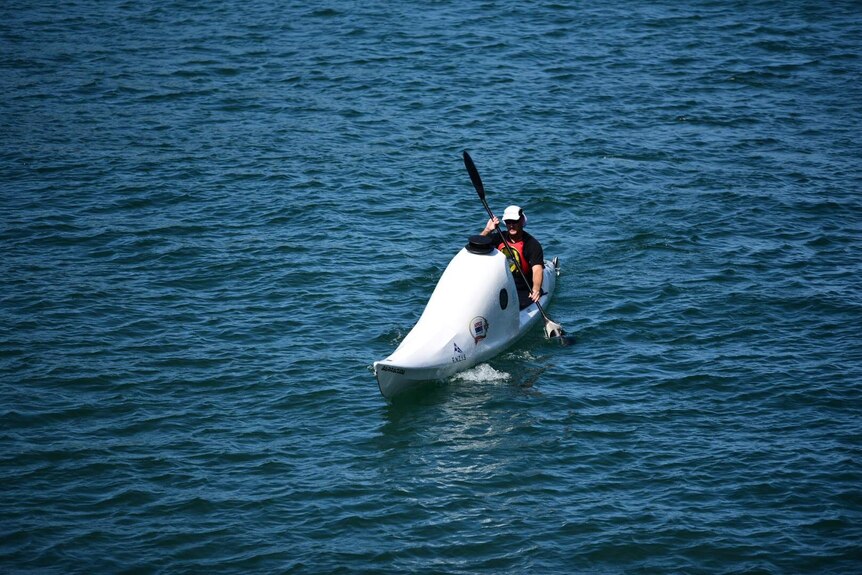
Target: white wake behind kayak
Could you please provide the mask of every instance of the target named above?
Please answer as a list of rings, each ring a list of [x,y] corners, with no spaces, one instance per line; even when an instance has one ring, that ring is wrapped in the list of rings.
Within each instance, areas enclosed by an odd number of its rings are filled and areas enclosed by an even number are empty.
[[[475,236],[452,260],[441,277],[419,320],[394,352],[384,360],[374,362],[374,370],[382,395],[389,399],[410,391],[424,382],[444,379],[492,358],[510,346],[542,319],[536,304],[520,310],[514,281],[505,255]],[[541,306],[546,307],[553,294],[558,272],[557,259],[544,263],[543,295],[540,299]]]

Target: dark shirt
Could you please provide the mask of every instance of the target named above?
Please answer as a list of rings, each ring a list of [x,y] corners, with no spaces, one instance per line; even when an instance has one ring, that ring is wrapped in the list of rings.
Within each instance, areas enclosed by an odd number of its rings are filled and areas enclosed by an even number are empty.
[[[515,270],[513,272],[513,277],[522,309],[531,303],[529,296],[532,286],[532,268],[536,265],[544,265],[544,260],[543,249],[540,243],[531,235],[527,231],[522,231],[522,234],[524,243],[523,250],[529,271],[525,274],[528,282],[525,284],[522,274]],[[493,240],[498,245],[503,242],[502,237],[503,232],[494,232],[491,236]],[[509,240],[509,236],[505,235],[506,239]]]

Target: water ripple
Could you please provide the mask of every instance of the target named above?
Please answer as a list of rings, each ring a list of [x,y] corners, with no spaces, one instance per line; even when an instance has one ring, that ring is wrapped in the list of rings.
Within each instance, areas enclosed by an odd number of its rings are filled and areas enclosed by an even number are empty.
[[[850,573],[859,567],[860,465],[860,273],[859,129],[860,23],[855,3],[611,3],[598,6],[487,4],[301,6],[260,0],[244,5],[97,3],[1,7],[0,167],[0,285],[0,482],[0,564],[5,572],[207,572],[686,573],[741,572]],[[460,162],[463,148],[478,161],[493,209],[519,202],[530,213],[530,228],[564,265],[551,313],[579,342],[568,349],[550,345],[536,331],[500,357],[394,405],[381,400],[369,365],[395,348],[416,321],[441,271],[485,216]]]

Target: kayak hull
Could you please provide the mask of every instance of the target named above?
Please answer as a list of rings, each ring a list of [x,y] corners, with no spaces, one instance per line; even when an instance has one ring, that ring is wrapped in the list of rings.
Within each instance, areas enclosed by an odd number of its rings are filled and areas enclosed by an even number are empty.
[[[444,272],[417,323],[391,355],[373,365],[381,394],[389,400],[421,387],[423,383],[443,380],[496,356],[517,341],[541,320],[541,314],[535,304],[519,311],[516,288],[505,256],[495,248],[479,255],[465,248],[456,255]],[[544,263],[543,295],[539,301],[544,308],[549,303],[555,289],[558,267],[555,259]]]

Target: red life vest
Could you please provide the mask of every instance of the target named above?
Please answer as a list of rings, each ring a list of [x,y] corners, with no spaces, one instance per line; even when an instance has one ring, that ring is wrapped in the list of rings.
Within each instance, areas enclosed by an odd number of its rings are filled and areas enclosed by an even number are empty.
[[[508,249],[505,242],[501,242],[498,246],[497,249],[521,266],[521,268],[530,283],[532,283],[532,275],[524,253],[524,240],[516,242],[509,240],[508,244],[514,249],[510,250]],[[516,271],[515,265],[510,263],[510,271],[514,274]]]

